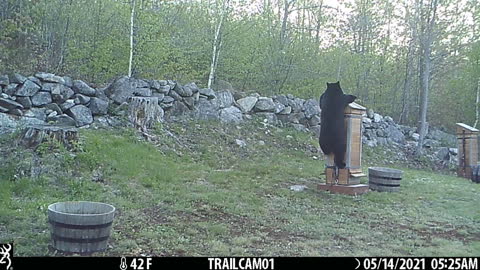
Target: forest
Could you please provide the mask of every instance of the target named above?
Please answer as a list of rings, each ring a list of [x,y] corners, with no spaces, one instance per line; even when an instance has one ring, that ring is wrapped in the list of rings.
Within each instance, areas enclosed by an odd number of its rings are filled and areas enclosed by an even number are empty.
[[[480,1],[472,0],[169,0],[0,0],[0,74],[14,72],[29,74],[44,71],[86,80],[101,86],[122,75],[148,79],[171,79],[183,83],[194,82],[201,87],[220,88],[231,85],[235,90],[270,95],[290,93],[305,98],[318,98],[326,87],[326,82],[340,81],[345,93],[357,95],[359,103],[382,114],[391,116],[397,123],[415,126],[422,121],[449,131],[457,121],[477,126],[480,85]]]

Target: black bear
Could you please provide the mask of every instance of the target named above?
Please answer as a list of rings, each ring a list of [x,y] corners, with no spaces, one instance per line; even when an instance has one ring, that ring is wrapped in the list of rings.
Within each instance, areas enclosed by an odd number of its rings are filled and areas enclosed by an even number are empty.
[[[334,154],[334,163],[337,168],[342,169],[346,166],[344,159],[346,148],[346,135],[344,119],[344,113],[345,107],[356,99],[356,96],[350,95],[345,95],[342,90],[339,81],[335,83],[327,83],[327,90],[320,96],[321,119],[321,127],[319,139],[320,147],[325,155]]]

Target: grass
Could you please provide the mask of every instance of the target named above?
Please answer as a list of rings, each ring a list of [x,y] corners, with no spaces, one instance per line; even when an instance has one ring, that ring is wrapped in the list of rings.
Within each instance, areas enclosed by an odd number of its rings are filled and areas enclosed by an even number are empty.
[[[467,180],[434,172],[401,168],[405,171],[400,193],[371,193],[355,197],[318,192],[315,187],[324,180],[321,174],[324,164],[316,150],[318,144],[310,135],[289,129],[280,129],[257,122],[238,126],[204,122],[167,123],[154,131],[157,138],[154,142],[146,142],[130,130],[113,131],[81,130],[81,140],[74,154],[60,147],[43,146],[38,163],[41,168],[57,167],[33,178],[24,173],[21,177],[13,177],[19,170],[13,161],[23,156],[34,160],[40,153],[23,149],[4,157],[0,164],[9,166],[0,177],[0,242],[15,242],[15,253],[20,256],[43,255],[60,255],[49,249],[50,236],[46,213],[48,205],[54,202],[72,200],[90,200],[110,203],[116,206],[117,211],[108,250],[96,256],[132,255],[187,256],[385,256],[476,256],[480,253],[480,214],[478,210],[480,186]],[[308,189],[302,192],[292,192],[289,187],[295,184],[307,185]],[[246,146],[241,147],[235,143],[235,139],[246,141]],[[2,147],[8,150],[10,138],[3,141]],[[367,162],[369,157],[379,153],[367,153],[364,157]],[[374,165],[382,165],[380,159]]]

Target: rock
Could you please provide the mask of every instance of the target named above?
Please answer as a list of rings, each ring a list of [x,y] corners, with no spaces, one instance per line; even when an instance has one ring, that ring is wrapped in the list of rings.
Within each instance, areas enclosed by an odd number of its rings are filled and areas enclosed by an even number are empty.
[[[275,104],[275,108],[274,113],[278,114],[278,113],[282,112],[285,108],[285,104],[284,106],[282,103],[274,102]]]
[[[25,109],[30,109],[32,106],[32,102],[30,98],[31,97],[17,97],[16,100],[16,102],[20,103],[24,108]]]
[[[52,100],[59,104],[65,103],[64,102],[68,99],[69,99],[75,94],[73,90],[70,88],[64,85],[60,84],[55,84],[51,90]]]
[[[186,90],[187,92],[187,94],[191,92],[193,94],[197,93],[198,91],[199,93],[199,89],[198,87],[195,83],[191,82],[193,83],[189,83],[183,86],[185,92]],[[190,94],[189,96],[191,96]]]
[[[275,103],[274,103],[272,98],[262,97],[260,97],[255,105],[254,110],[257,112],[274,112],[275,110]]]
[[[308,124],[311,128],[311,126],[316,126],[321,124],[321,119],[319,115],[314,115],[309,119]]]
[[[319,138],[320,134],[321,126],[319,125],[315,126],[313,126],[309,127],[310,131],[312,131],[315,136],[315,138]]]
[[[384,119],[387,123],[391,124],[395,124],[393,118],[389,116],[385,116]]]
[[[167,95],[170,91],[171,90],[169,85],[164,85],[166,86],[161,86],[159,90],[157,91],[160,93]]]
[[[383,119],[383,118],[380,114],[376,113],[375,113],[373,118],[373,122],[376,123],[378,123],[382,121]]]
[[[195,102],[194,97],[190,96],[192,97],[184,97],[183,101],[187,107],[191,110],[195,109],[194,108],[194,106]]]
[[[28,96],[30,97],[34,95],[40,90],[40,86],[39,86],[35,83],[29,80],[25,80],[25,81],[21,87],[19,88],[18,89],[15,94],[17,96]]]
[[[305,190],[306,188],[307,190],[307,186],[303,185],[292,185],[291,187],[290,185],[290,190],[297,192],[300,192]]]
[[[440,144],[439,142],[431,139],[425,139],[423,143],[423,146],[427,148],[431,148],[439,146]]]
[[[183,116],[187,114],[190,110],[187,106],[187,105],[180,101],[177,101],[173,103],[173,106],[170,111],[170,115],[179,116]]]
[[[247,145],[245,141],[239,139],[235,139],[235,143],[241,148],[246,147]]]
[[[169,92],[169,95],[176,101],[181,101],[183,98],[175,91],[173,90]]]
[[[6,75],[0,75],[0,86],[6,86],[10,84],[10,81],[8,76]]]
[[[74,80],[73,83],[73,89],[75,93],[84,95],[88,96],[92,96],[92,97],[96,95],[96,93],[95,89],[94,89],[84,82],[80,80]]]
[[[411,136],[414,141],[419,141],[420,137],[421,136],[417,133],[413,133],[412,136]]]
[[[162,103],[172,103],[176,100],[172,97],[170,96],[164,96],[163,101],[162,99]]]
[[[373,119],[375,114],[373,110],[374,109],[369,108],[368,110],[367,108],[367,117],[371,119]]]
[[[4,108],[9,110],[10,111],[17,109],[22,109],[24,108],[21,104],[11,100],[3,98],[0,98],[0,106]]]
[[[362,123],[365,124],[370,125],[372,122],[373,121],[369,118],[365,117],[362,118]]]
[[[193,113],[194,117],[203,120],[213,120],[218,119],[219,115],[218,111],[219,107],[216,101],[216,99],[210,100],[202,98],[203,99],[199,99],[197,106]]]
[[[303,105],[306,118],[309,119],[315,115],[320,115],[321,109],[320,111],[319,103],[314,99],[308,99]]]
[[[31,81],[40,86],[41,86],[41,81],[37,78],[33,76],[29,76],[27,79]]]
[[[395,125],[389,125],[385,130],[386,136],[396,143],[404,143],[405,141],[405,136],[399,128]]]
[[[277,124],[278,119],[276,115],[274,113],[266,112],[259,112],[254,115],[261,118],[263,118],[263,122],[266,123],[273,124]]]
[[[4,93],[8,95],[9,96],[13,96],[17,90],[18,86],[19,85],[14,83],[12,84],[12,83],[10,84],[4,89]]]
[[[204,89],[199,89],[199,92],[201,96],[204,96],[208,98],[209,99],[217,98],[216,97],[216,95],[213,89],[207,88],[202,88]]]
[[[221,91],[217,93],[217,98],[220,109],[230,107],[234,102],[234,98],[231,92],[229,91]]]
[[[299,98],[292,98],[294,99],[289,99],[289,101],[288,102],[290,107],[292,107],[292,111],[295,112],[301,112],[303,108],[304,100]]]
[[[72,78],[68,77],[69,76],[65,76],[63,77],[64,81],[64,85],[70,88],[74,87],[73,86],[73,82]]]
[[[84,105],[88,104],[89,101],[90,103],[91,98],[88,96],[81,94],[77,94],[74,96],[74,100],[75,104],[80,104]]]
[[[149,87],[148,83],[134,78],[130,78],[126,76],[124,76],[117,79],[105,89],[105,94],[117,104],[119,105],[127,101],[128,98],[134,96],[142,96],[149,97],[152,95],[152,91]]]
[[[45,124],[45,122],[37,119],[36,118],[24,117],[20,117],[19,119],[16,117],[12,117],[11,115],[3,113],[0,113],[0,134],[9,133],[16,131],[18,127],[27,126],[37,124]]]
[[[93,115],[106,115],[108,111],[109,102],[99,98],[95,97],[92,97],[90,101],[89,107]]]
[[[69,116],[65,114],[61,114],[63,115],[50,116],[47,118],[47,122],[52,123],[58,126],[76,126],[76,121],[72,118]]]
[[[46,120],[46,116],[45,109],[43,108],[31,108],[31,109],[26,111],[24,115],[28,117],[35,118],[39,120],[44,121]]]
[[[68,99],[70,100],[66,100],[64,103],[60,104],[60,108],[61,108],[63,112],[67,112],[66,111],[76,105],[75,104],[75,103],[73,99]]]
[[[22,84],[27,81],[27,79],[26,77],[21,75],[22,74],[14,73],[9,75],[9,79],[10,83]]]
[[[158,80],[151,80],[149,84],[151,86],[149,87],[158,91],[162,85],[160,84]]]
[[[9,113],[13,115],[20,116],[24,115],[23,114],[22,110],[20,109],[12,109],[8,111],[10,112]]]
[[[51,73],[40,72],[35,74],[35,77],[45,82],[56,83],[65,84],[65,79],[61,77]]]
[[[48,104],[52,102],[52,98],[51,94],[47,92],[40,91],[34,95],[31,99],[32,103],[32,105],[38,107]]]
[[[78,105],[74,106],[68,110],[67,109],[67,114],[71,117],[76,121],[76,126],[79,127],[87,125],[92,123],[93,121],[93,117],[91,111],[86,106],[82,105]]]
[[[177,83],[174,89],[172,89],[180,95],[180,96],[185,97],[189,97],[193,95],[193,92],[191,88],[183,86],[178,83]]]
[[[45,106],[46,109],[49,109],[56,112],[59,116],[60,115],[63,113],[62,110],[58,104],[54,103],[50,103]]]
[[[308,131],[306,127],[304,125],[300,124],[291,124],[294,129],[300,132],[306,132]]]
[[[279,114],[286,115],[291,113],[292,112],[292,108],[290,106],[286,106],[280,113],[279,111]]]
[[[240,109],[245,113],[249,113],[254,107],[258,100],[258,98],[250,96],[237,100],[237,103]]]
[[[452,155],[457,156],[458,154],[458,149],[456,148],[449,148],[449,153]]]
[[[449,148],[445,147],[441,147],[435,154],[438,159],[442,161],[446,161],[450,159],[450,153]]]
[[[279,103],[284,105],[285,106],[289,106],[288,99],[285,95],[278,95],[273,98],[273,100]]]
[[[231,107],[224,108],[219,111],[219,118],[221,122],[228,123],[238,123],[242,121],[243,120],[242,113],[240,109],[234,106],[229,106]],[[225,91],[223,92],[227,92],[229,91]],[[233,95],[232,98],[233,100]]]

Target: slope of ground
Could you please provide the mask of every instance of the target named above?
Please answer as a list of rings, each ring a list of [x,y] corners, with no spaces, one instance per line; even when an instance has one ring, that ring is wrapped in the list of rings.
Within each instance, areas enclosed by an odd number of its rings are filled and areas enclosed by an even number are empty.
[[[405,171],[400,193],[383,193],[373,192],[355,197],[318,192],[315,187],[325,179],[321,174],[324,167],[323,157],[317,151],[318,143],[308,134],[288,129],[281,129],[256,121],[240,125],[225,125],[215,122],[186,122],[160,125],[148,135],[148,141],[133,130],[82,130],[80,142],[73,153],[54,143],[43,143],[36,151],[14,148],[14,135],[2,138],[0,168],[0,242],[15,242],[15,255],[60,255],[49,247],[50,236],[46,213],[48,204],[60,201],[87,200],[106,202],[116,206],[117,212],[108,250],[95,255],[103,256],[132,255],[185,256],[351,256],[404,256],[477,256],[480,252],[480,214],[478,210],[480,186],[467,180],[439,173],[401,168]],[[364,151],[365,169],[369,165],[382,165],[383,149]],[[307,189],[301,192],[290,191],[290,185],[307,185]]]

